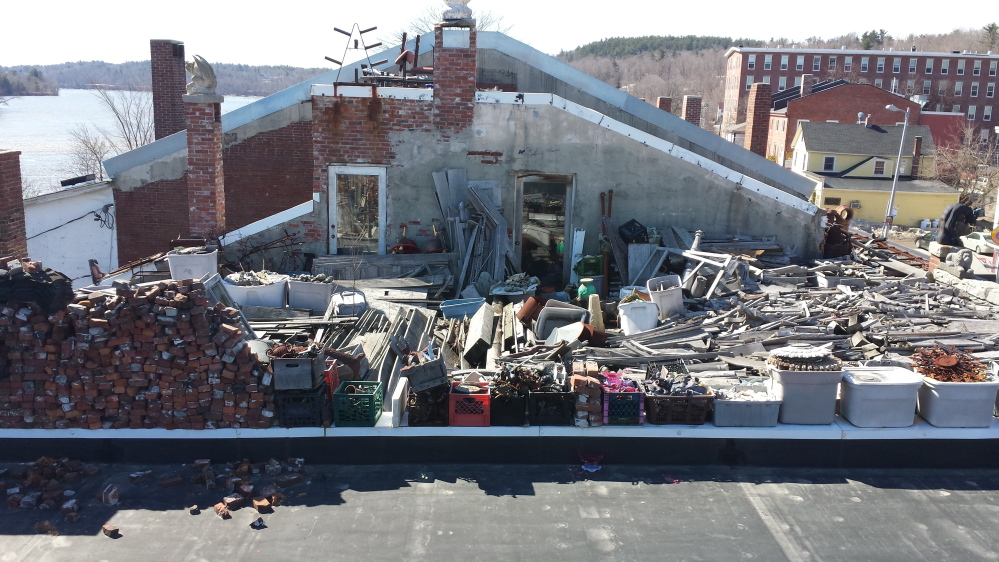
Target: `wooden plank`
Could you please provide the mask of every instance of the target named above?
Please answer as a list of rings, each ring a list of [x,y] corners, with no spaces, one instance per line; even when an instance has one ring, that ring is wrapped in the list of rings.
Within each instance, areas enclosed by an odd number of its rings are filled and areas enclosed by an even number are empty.
[[[607,233],[607,237],[610,242],[612,253],[622,279],[626,282],[627,271],[627,263],[626,248],[611,219],[607,216],[603,216],[602,221]],[[605,286],[609,286],[609,279],[604,279]]]
[[[442,213],[442,217],[446,220],[451,217],[457,212],[457,208],[453,207],[452,196],[449,186],[446,170],[444,170],[431,173],[435,186],[437,199]]]
[[[448,168],[446,171],[447,181],[451,197],[451,204],[455,209],[459,208],[460,203],[467,201],[468,184],[467,179],[467,174],[465,168]]]
[[[636,279],[647,265],[653,254],[658,246],[654,244],[627,244],[627,255],[629,271],[627,273],[626,281]],[[632,280],[631,285],[638,284]]]
[[[693,238],[687,230],[674,227],[671,227],[672,230],[683,249],[690,249],[693,245]]]

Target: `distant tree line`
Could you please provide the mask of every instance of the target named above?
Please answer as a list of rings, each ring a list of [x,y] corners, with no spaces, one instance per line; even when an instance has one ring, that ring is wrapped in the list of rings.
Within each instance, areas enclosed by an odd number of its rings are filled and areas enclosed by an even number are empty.
[[[651,36],[624,38],[625,37],[610,38],[587,44],[570,51],[561,53],[560,57],[569,61],[579,58],[590,56],[599,57],[625,57],[648,53],[657,54],[661,59],[667,54],[688,51],[698,51],[724,49],[738,45],[749,47],[756,47],[765,45],[764,41],[748,39],[733,39],[729,37],[699,36],[690,35],[686,36]]]
[[[128,62],[115,64],[98,61],[81,61],[33,67],[21,66],[0,68],[0,95],[3,95],[3,76],[9,76],[13,86],[16,78],[23,78],[28,86],[33,86],[27,75],[33,70],[46,76],[46,82],[56,92],[58,88],[85,89],[96,87],[147,91],[151,88],[150,65],[149,61]],[[258,66],[242,64],[212,63],[219,81],[219,93],[225,95],[266,96],[312,78],[329,70],[328,68],[301,68],[289,66]],[[33,90],[27,89],[24,94],[15,92],[6,95],[30,95]]]
[[[34,95],[56,95],[59,87],[46,78],[40,69],[33,67],[20,70],[6,71],[0,67],[0,98]]]

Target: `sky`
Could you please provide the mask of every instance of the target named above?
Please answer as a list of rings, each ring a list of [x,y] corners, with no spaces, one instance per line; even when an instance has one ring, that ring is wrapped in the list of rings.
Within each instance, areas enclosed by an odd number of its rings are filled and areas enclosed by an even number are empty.
[[[62,62],[100,60],[114,63],[149,59],[149,38],[183,40],[188,58],[197,53],[210,62],[311,67],[334,67],[323,56],[341,59],[346,45],[345,36],[333,32],[334,27],[349,30],[357,23],[361,29],[379,26],[364,38],[386,39],[434,6],[446,7],[441,0],[377,0],[365,2],[255,2],[220,0],[203,0],[199,2],[157,2],[110,0],[44,0],[29,2],[9,0],[0,11],[5,21],[0,37],[0,66],[56,64]],[[811,37],[831,38],[848,33],[884,28],[896,38],[914,34],[942,34],[961,28],[978,29],[999,17],[990,13],[993,2],[969,0],[949,9],[918,10],[915,4],[896,3],[894,9],[868,0],[840,0],[834,5],[776,4],[772,14],[761,9],[768,4],[741,0],[715,0],[706,3],[635,0],[615,3],[538,0],[471,0],[468,7],[500,16],[510,36],[551,55],[608,37],[656,35],[707,35],[764,40],[785,37],[798,41]],[[173,12],[162,11],[173,5]],[[347,56],[349,62],[360,57]]]

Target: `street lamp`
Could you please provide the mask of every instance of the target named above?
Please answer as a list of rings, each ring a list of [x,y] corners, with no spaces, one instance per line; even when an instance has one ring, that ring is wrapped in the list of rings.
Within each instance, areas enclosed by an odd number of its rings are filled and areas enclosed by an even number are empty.
[[[909,116],[910,109],[906,107],[901,141],[900,142],[898,157],[895,167],[893,181],[889,199],[887,205],[884,230],[879,240],[886,240],[892,225],[893,219],[892,212],[899,174],[902,161],[902,155],[905,144],[905,137]],[[886,106],[886,110],[901,112],[901,109],[892,104]]]

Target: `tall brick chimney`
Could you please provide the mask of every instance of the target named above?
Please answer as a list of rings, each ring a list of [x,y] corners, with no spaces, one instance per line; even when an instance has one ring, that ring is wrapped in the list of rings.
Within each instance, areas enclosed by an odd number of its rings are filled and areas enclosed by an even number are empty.
[[[665,97],[661,96],[657,98],[657,107],[662,110],[671,113],[672,109],[672,101],[670,97]]]
[[[744,147],[749,150],[761,156],[766,156],[767,145],[769,130],[769,123],[771,111],[771,85],[764,83],[754,83],[751,87],[747,109],[747,116],[745,124],[745,130]]]
[[[466,130],[473,123],[476,89],[477,63],[477,33],[474,20],[456,20],[435,26],[434,67],[434,123],[445,136]]]
[[[921,160],[921,154],[922,136],[914,136],[914,143],[910,176],[914,179],[918,178]]]
[[[24,208],[20,164],[19,157],[21,152],[0,150],[0,257],[28,258],[26,239]],[[0,268],[6,265],[0,263]]]
[[[186,78],[184,44],[177,40],[150,40],[152,86],[155,140],[185,130],[185,114],[183,98],[186,87]]]
[[[801,80],[800,89],[799,93],[800,97],[805,97],[811,95],[813,86],[813,74],[803,74]]]
[[[187,179],[187,194],[190,235],[203,237],[219,236],[225,233],[225,208],[221,111],[222,96],[213,94],[183,95],[186,121],[188,152]]]
[[[682,119],[699,127],[701,126],[702,104],[702,100],[701,96],[687,95],[683,96],[682,109]]]

